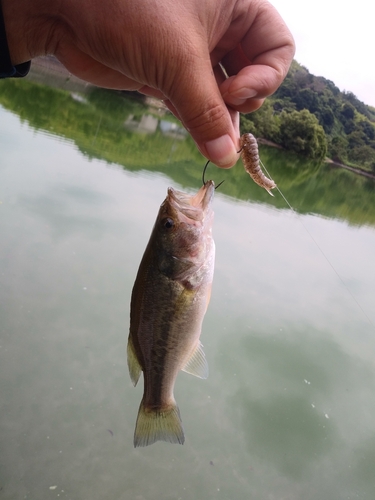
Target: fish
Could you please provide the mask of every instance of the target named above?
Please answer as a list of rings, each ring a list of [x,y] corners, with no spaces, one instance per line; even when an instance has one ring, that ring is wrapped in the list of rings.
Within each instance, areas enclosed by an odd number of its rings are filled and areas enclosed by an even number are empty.
[[[159,441],[183,444],[185,439],[180,413],[174,397],[174,387],[177,376],[181,370],[204,379],[208,377],[208,365],[200,340],[203,319],[209,304],[214,271],[215,247],[212,232],[214,214],[212,208],[215,186],[214,181],[208,180],[194,196],[169,187],[166,197],[159,210],[151,235],[140,264],[131,295],[130,322],[127,355],[130,377],[135,387],[143,371],[144,390],[137,417],[134,435],[134,447],[144,447]]]
[[[261,169],[258,146],[256,138],[250,133],[244,133],[240,139],[240,144],[241,148],[240,151],[245,170],[251,177],[256,184],[266,189],[271,196],[274,196],[270,190],[276,188],[277,186],[275,182],[267,177],[265,175]]]

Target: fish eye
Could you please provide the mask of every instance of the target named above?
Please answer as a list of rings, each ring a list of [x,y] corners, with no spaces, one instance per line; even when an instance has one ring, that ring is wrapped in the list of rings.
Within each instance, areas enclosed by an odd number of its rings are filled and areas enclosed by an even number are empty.
[[[167,218],[163,220],[163,226],[167,229],[169,229],[173,227],[174,225],[174,220],[170,218]]]

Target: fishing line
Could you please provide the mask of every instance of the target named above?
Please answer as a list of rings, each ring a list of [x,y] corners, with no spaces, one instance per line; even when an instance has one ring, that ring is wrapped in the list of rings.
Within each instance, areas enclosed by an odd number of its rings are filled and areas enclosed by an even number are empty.
[[[320,252],[326,261],[339,279],[342,284],[348,293],[357,305],[359,309],[363,314],[368,321],[371,326],[375,329],[375,325],[371,319],[367,314],[357,299],[353,294],[331,262],[309,230],[304,223],[300,215],[291,205],[285,196],[276,184],[276,189],[280,194],[283,199],[294,214]],[[261,160],[259,160],[262,167],[268,176],[271,177],[271,176],[264,164]]]
[[[280,194],[290,209],[298,216],[298,214],[291,205],[282,192],[278,186],[279,185],[276,185],[276,189]],[[263,169],[270,178],[271,176],[261,159],[259,159],[259,161]]]

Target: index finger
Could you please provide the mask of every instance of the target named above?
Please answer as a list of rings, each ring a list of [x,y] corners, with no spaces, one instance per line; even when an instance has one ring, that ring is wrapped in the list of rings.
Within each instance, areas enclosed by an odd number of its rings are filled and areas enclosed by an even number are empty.
[[[280,15],[273,6],[265,1],[258,3],[258,10],[242,39],[237,46],[223,57],[221,62],[230,77],[219,87],[226,103],[233,105],[240,111],[249,111],[243,107],[249,99],[261,99],[270,95],[275,92],[285,77],[294,56],[295,48],[293,37]],[[247,103],[251,108],[251,102]]]

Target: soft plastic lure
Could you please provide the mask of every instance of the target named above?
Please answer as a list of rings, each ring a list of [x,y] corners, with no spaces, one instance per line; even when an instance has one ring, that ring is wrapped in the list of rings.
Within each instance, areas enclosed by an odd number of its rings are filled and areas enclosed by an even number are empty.
[[[265,188],[270,195],[273,196],[270,190],[276,188],[276,184],[273,180],[266,177],[261,168],[260,163],[259,153],[257,141],[255,137],[250,133],[246,133],[241,136],[240,140],[241,150],[240,148],[241,156],[242,160],[246,171],[251,177],[255,183],[264,188]]]

